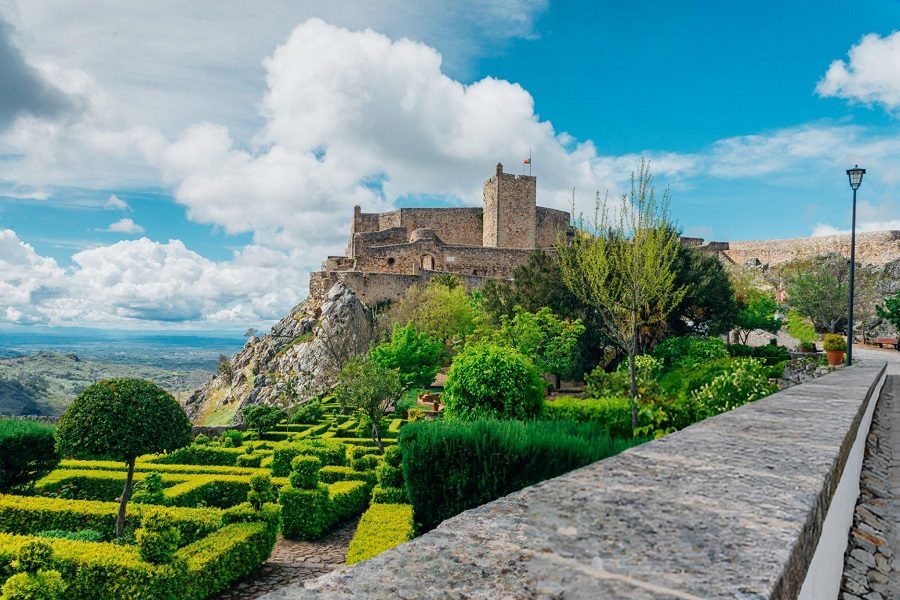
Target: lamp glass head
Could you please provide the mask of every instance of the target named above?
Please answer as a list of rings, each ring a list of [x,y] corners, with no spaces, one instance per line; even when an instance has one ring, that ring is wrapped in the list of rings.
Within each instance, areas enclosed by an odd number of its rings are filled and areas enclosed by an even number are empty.
[[[853,190],[856,190],[860,187],[863,176],[866,172],[866,170],[862,168],[859,168],[857,164],[855,167],[846,171],[849,179],[850,185]]]

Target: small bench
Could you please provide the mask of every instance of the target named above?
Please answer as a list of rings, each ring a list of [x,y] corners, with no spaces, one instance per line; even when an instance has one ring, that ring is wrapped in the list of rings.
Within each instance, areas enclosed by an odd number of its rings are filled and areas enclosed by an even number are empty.
[[[891,346],[895,349],[900,350],[900,340],[897,338],[875,338],[874,343],[879,345],[883,348],[887,346]]]

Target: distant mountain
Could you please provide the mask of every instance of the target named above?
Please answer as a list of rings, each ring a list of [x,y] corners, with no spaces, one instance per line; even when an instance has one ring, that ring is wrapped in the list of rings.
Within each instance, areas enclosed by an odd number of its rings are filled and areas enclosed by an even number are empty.
[[[199,369],[173,370],[145,365],[82,359],[75,353],[64,354],[46,351],[0,359],[0,415],[59,415],[78,394],[90,384],[103,379],[117,377],[133,377],[151,380],[182,399],[199,386],[209,377],[211,371]]]

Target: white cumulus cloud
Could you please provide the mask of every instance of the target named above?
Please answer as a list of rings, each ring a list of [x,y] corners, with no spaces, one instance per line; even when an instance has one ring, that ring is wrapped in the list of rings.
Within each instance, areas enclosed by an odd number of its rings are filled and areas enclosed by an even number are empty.
[[[849,50],[847,61],[839,60],[832,62],[816,89],[820,95],[844,98],[868,104],[881,104],[889,111],[896,111],[900,106],[900,31],[896,31],[883,37],[873,33],[863,36],[861,40]]]
[[[104,208],[111,210],[121,210],[130,211],[131,207],[124,201],[114,194],[111,194],[107,199],[104,204]]]
[[[129,218],[122,218],[109,225],[105,230],[106,232],[110,232],[130,234],[134,234],[143,233],[144,228],[139,225]]]

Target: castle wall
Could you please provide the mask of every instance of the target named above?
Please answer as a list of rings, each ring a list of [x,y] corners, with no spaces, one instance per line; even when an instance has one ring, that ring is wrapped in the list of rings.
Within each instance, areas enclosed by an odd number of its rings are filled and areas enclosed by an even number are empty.
[[[438,237],[448,244],[482,246],[482,235],[483,213],[482,208],[462,207],[454,208],[408,208],[400,209],[400,224],[405,227],[410,234],[416,229],[425,228],[434,230]]]
[[[850,257],[850,235],[844,234],[831,236],[775,240],[729,242],[727,250],[722,251],[723,256],[737,264],[742,264],[757,258],[762,264],[776,265],[788,262],[793,260],[833,252]],[[861,263],[881,266],[900,259],[900,231],[881,231],[877,232],[856,233],[856,260]]]
[[[405,274],[415,274],[422,271],[443,271],[469,275],[509,278],[516,267],[526,264],[529,256],[534,251],[530,249],[502,248],[490,248],[447,245],[431,236],[408,243],[368,247],[356,257],[354,270],[366,272],[379,272]]]
[[[557,240],[557,236],[560,231],[564,233],[568,229],[570,216],[568,212],[539,206],[536,209],[536,215],[535,248],[550,248],[554,246]]]

